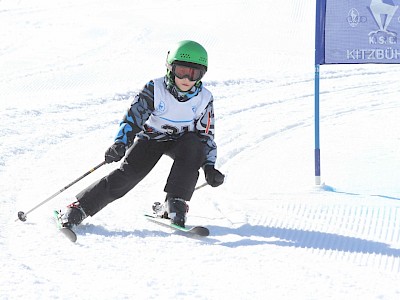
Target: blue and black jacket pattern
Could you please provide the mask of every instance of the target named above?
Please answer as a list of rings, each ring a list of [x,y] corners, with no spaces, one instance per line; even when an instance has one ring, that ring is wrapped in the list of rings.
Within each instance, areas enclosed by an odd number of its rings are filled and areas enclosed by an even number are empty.
[[[148,124],[149,117],[155,114],[155,92],[154,87],[155,81],[151,80],[135,95],[130,107],[125,114],[120,124],[118,132],[115,138],[115,143],[122,143],[129,147],[134,143],[135,138],[150,140],[155,140],[160,142],[170,140],[176,140],[186,132],[161,132],[156,130]],[[193,130],[202,140],[204,144],[205,158],[203,165],[214,165],[217,157],[217,146],[214,140],[215,130],[215,123],[213,103],[213,97],[211,96],[208,103],[205,108],[197,118],[193,120]],[[167,84],[167,77],[164,80],[164,87],[169,93],[173,95],[176,101],[186,101],[200,94],[203,88],[201,82],[195,86],[192,90],[186,93],[177,92],[176,87]]]

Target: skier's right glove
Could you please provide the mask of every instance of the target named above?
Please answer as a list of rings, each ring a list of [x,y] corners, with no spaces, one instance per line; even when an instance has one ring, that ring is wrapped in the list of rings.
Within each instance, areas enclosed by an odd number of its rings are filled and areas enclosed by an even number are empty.
[[[125,144],[116,142],[118,143],[115,143],[106,150],[105,155],[105,159],[106,163],[118,162],[119,161],[125,156],[125,153],[126,149]]]
[[[213,187],[216,187],[220,185],[224,182],[225,175],[224,175],[219,171],[212,165],[206,165],[204,168],[205,176],[207,183]]]

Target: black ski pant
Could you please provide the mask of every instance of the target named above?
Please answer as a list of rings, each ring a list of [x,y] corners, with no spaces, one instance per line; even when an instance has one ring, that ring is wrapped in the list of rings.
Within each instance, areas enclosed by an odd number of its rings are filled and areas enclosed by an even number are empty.
[[[76,197],[86,214],[92,216],[113,201],[123,196],[137,185],[152,169],[164,154],[170,156],[174,161],[167,180],[164,190],[168,195],[181,198],[189,201],[192,197],[199,174],[199,170],[205,159],[204,145],[195,133],[186,133],[178,139],[173,141],[137,140],[132,147],[128,149],[124,160],[118,169],[114,170],[110,174],[95,182],[79,193]]]

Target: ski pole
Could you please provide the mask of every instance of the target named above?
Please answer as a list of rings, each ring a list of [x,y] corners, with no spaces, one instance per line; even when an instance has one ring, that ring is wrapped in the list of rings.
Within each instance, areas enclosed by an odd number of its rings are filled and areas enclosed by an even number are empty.
[[[194,188],[196,189],[194,189],[195,191],[204,187],[208,185],[208,184],[209,183],[205,182],[200,185]],[[227,175],[224,175],[224,183],[226,181]]]
[[[195,190],[197,190],[209,184],[206,182],[204,182],[204,183],[196,187]]]
[[[19,220],[25,222],[26,220],[27,215],[36,209],[52,199],[73,185],[102,166],[107,163],[104,160],[103,162],[93,168],[63,188],[54,194],[37,205],[25,213],[23,211],[19,211],[18,214],[18,219],[15,220],[15,222]]]

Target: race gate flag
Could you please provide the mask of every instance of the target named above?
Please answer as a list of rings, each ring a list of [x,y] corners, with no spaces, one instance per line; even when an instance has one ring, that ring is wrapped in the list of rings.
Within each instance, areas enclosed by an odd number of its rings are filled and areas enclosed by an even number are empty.
[[[400,0],[317,0],[316,23],[316,51],[315,62],[317,65],[328,64],[349,64],[372,63],[397,64],[400,63],[400,48],[398,35],[400,34]]]
[[[320,65],[329,64],[400,64],[400,47],[398,37],[400,33],[400,0],[316,0],[315,54],[315,113],[315,181],[316,185],[321,185],[320,148],[320,88],[319,84],[320,78]]]

